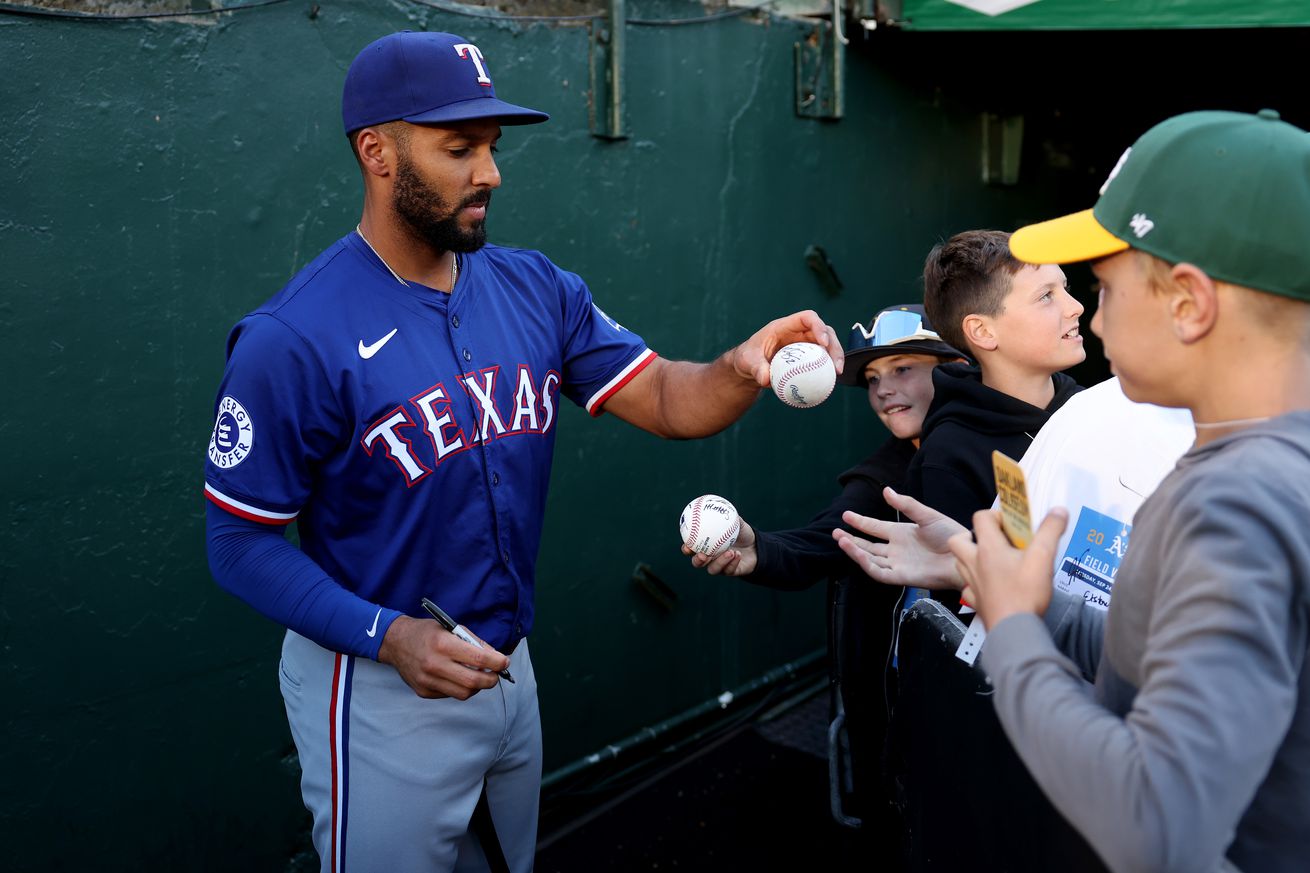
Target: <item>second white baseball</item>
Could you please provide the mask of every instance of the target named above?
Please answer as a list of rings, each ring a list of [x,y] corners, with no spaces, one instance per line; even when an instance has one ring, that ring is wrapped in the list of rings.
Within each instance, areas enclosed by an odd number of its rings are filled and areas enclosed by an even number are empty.
[[[817,344],[801,342],[785,346],[776,353],[770,363],[772,386],[775,393],[782,401],[793,407],[806,408],[816,406],[828,398],[834,388],[836,377],[834,364],[825,350]]]
[[[740,532],[741,522],[735,507],[727,500],[717,495],[707,494],[696,498],[685,507],[679,521],[679,531],[683,544],[693,551],[710,556],[717,556],[734,545]]]

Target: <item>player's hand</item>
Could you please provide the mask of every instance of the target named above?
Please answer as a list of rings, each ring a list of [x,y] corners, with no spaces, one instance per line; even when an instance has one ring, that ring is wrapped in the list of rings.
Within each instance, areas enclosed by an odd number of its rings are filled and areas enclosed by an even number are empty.
[[[956,561],[947,544],[953,536],[967,530],[955,521],[910,497],[885,487],[883,494],[886,503],[911,522],[890,522],[868,517],[849,511],[843,513],[843,521],[879,541],[860,538],[840,529],[834,530],[833,535],[842,550],[872,579],[888,584],[936,589],[960,589],[964,584],[956,572]]]
[[[1062,508],[1055,508],[1045,517],[1027,548],[1020,550],[1011,545],[1002,528],[1000,512],[995,510],[980,511],[974,514],[974,541],[967,532],[951,537],[950,548],[959,565],[959,572],[966,584],[961,597],[976,609],[986,628],[990,629],[1010,615],[1025,612],[1043,615],[1051,601],[1053,566],[1056,549],[1068,520],[1067,512]]]
[[[509,659],[490,646],[479,648],[460,639],[444,629],[437,621],[400,616],[391,623],[379,650],[378,661],[392,665],[418,696],[425,698],[453,697],[464,701],[482,690],[492,687],[499,682],[498,673],[509,667]]]
[[[761,387],[771,386],[769,362],[777,351],[786,345],[797,342],[809,342],[817,344],[825,348],[833,362],[837,373],[843,372],[844,353],[835,331],[830,327],[812,310],[806,310],[770,322],[732,351],[732,363],[735,370],[742,378],[752,380]]]
[[[682,554],[691,556],[693,567],[706,569],[709,575],[744,576],[753,572],[758,562],[755,534],[750,526],[742,519],[738,538],[732,547],[719,555],[713,557],[693,552],[686,546],[682,546]]]

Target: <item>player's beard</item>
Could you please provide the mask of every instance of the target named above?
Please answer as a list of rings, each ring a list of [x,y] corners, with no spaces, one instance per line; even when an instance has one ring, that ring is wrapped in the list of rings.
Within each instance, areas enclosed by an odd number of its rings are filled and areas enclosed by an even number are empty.
[[[486,243],[485,220],[478,220],[467,230],[460,227],[459,214],[464,207],[489,204],[491,191],[485,191],[469,196],[452,210],[438,191],[426,182],[416,170],[408,155],[401,152],[397,157],[396,180],[393,192],[393,209],[407,225],[414,236],[430,245],[436,251],[447,251],[465,253],[476,251]]]

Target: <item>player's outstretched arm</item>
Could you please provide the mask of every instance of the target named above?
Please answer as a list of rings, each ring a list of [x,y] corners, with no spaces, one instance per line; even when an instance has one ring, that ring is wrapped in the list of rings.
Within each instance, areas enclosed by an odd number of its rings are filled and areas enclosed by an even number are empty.
[[[403,679],[421,698],[453,697],[464,701],[482,690],[492,687],[499,681],[498,673],[508,668],[510,659],[489,646],[479,648],[460,639],[440,626],[436,621],[400,616],[393,621],[384,638],[378,653],[378,660],[394,667]]]
[[[722,575],[736,577],[749,575],[756,569],[758,558],[755,533],[749,524],[742,520],[739,534],[733,546],[718,556],[710,556],[693,552],[685,545],[681,546],[683,554],[691,556],[693,568],[705,568],[710,575]]]
[[[832,532],[841,549],[872,579],[888,584],[936,589],[961,589],[964,583],[956,571],[956,561],[947,544],[952,536],[969,531],[955,521],[908,496],[899,494],[889,487],[882,492],[888,504],[910,522],[889,522],[848,511],[841,516],[848,525],[881,541],[860,538],[838,528]]]
[[[770,385],[769,363],[776,351],[793,342],[811,342],[824,346],[839,372],[845,358],[835,332],[815,312],[806,310],[770,322],[744,342],[708,364],[657,359],[605,403],[605,410],[632,424],[664,438],[686,439],[709,436],[722,430],[740,418],[755,401],[761,388]]]

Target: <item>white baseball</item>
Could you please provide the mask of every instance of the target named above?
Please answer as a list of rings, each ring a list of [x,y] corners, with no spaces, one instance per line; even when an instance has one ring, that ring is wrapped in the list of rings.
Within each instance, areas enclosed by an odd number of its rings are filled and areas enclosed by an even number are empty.
[[[785,346],[777,352],[770,363],[772,386],[775,393],[782,401],[795,408],[808,408],[818,405],[828,398],[834,388],[836,377],[834,364],[823,347],[812,343],[800,342]]]
[[[687,505],[680,516],[679,531],[683,544],[693,551],[713,557],[721,554],[735,544],[741,528],[741,522],[737,510],[728,500],[716,495],[709,494],[698,497]]]

